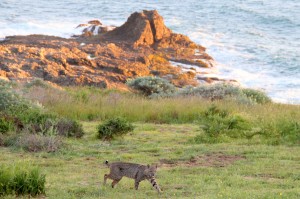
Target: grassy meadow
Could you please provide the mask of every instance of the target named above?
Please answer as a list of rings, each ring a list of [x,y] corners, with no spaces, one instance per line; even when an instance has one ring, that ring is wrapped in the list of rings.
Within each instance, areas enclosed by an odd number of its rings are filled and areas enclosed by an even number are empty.
[[[131,133],[120,139],[115,140],[110,143],[102,142],[95,138],[95,129],[98,122],[84,122],[85,136],[80,139],[68,139],[66,148],[55,153],[29,153],[8,148],[1,148],[0,160],[2,164],[15,164],[19,162],[28,162],[41,168],[46,175],[46,198],[53,198],[186,198],[300,198],[300,146],[274,146],[258,144],[250,144],[241,140],[231,143],[209,144],[194,144],[189,141],[199,133],[197,124],[169,124],[135,123],[136,129]],[[158,163],[159,167],[157,175],[157,180],[164,192],[159,196],[148,181],[141,182],[139,190],[134,190],[134,183],[132,179],[123,178],[113,190],[110,185],[102,186],[103,176],[109,169],[103,165],[104,160],[115,161],[124,161],[142,163]],[[9,196],[5,198],[15,198]]]
[[[67,137],[62,138],[64,145],[54,152],[41,151],[37,152],[29,152],[21,148],[13,147],[0,147],[0,165],[14,165],[25,164],[39,167],[42,173],[46,175],[46,194],[37,198],[184,198],[300,198],[300,106],[270,103],[262,104],[251,104],[236,100],[225,99],[212,101],[194,97],[159,98],[151,99],[127,92],[76,87],[63,89],[36,85],[25,88],[15,88],[16,92],[42,106],[48,111],[57,115],[77,120],[83,125],[84,134],[81,138]],[[157,181],[163,191],[162,195],[158,194],[147,181],[141,182],[138,191],[134,190],[134,179],[123,178],[114,189],[110,187],[111,180],[106,186],[102,184],[104,174],[110,171],[103,163],[105,160],[133,162],[144,164],[157,164],[159,168],[157,174]],[[109,142],[98,139],[96,129],[104,120],[121,116],[133,123],[136,129],[122,137],[118,137]],[[206,123],[216,128],[210,129],[201,127]],[[6,195],[2,198],[15,198],[15,195]],[[208,110],[218,110],[211,114]],[[217,123],[224,123],[221,127]]]

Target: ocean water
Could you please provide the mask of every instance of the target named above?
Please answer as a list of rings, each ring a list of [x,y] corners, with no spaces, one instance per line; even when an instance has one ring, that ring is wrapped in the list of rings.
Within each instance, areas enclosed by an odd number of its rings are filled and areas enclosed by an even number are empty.
[[[226,0],[222,1],[216,0],[188,0],[184,1],[174,0],[158,0],[154,1],[138,0],[129,0],[125,1],[119,0],[63,0],[0,0],[0,39],[10,35],[44,34],[68,37],[79,31],[75,27],[92,19],[100,19],[105,25],[122,25],[131,13],[147,9],[156,9],[164,18],[166,25],[175,32],[185,34],[198,43],[206,47],[209,54],[213,56],[216,62],[216,67],[212,72],[217,76],[225,78],[238,80],[242,86],[264,90],[274,101],[286,103],[300,104],[300,0]]]

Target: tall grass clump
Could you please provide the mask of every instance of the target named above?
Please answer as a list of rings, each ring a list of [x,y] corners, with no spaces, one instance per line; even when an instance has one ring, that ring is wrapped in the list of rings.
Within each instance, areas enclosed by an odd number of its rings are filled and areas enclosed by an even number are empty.
[[[151,98],[156,97],[163,97],[171,95],[176,91],[175,86],[163,78],[157,77],[147,76],[149,77],[140,77],[127,82],[127,85],[132,88],[136,90],[143,95]]]
[[[130,123],[124,118],[119,117],[115,117],[117,118],[110,119],[101,124],[97,127],[98,137],[99,138],[105,140],[111,140],[116,137],[124,135],[128,133],[134,129],[134,126]]]
[[[25,168],[22,166],[9,166],[1,164],[0,167],[0,198],[1,196],[10,195],[14,195],[18,196],[22,195],[37,196],[35,195],[45,194],[45,184],[46,180],[45,175],[41,173],[39,168],[37,167],[29,168]]]

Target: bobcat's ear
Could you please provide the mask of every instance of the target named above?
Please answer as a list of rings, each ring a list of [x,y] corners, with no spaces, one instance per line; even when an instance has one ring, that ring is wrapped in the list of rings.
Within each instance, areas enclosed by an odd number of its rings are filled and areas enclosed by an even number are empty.
[[[148,163],[147,167],[150,168],[150,165]]]
[[[155,165],[156,169],[158,168],[158,164]]]

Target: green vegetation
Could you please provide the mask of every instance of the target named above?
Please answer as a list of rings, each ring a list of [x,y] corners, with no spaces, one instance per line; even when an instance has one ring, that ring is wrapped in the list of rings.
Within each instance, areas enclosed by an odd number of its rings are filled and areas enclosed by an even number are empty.
[[[168,96],[172,95],[175,91],[175,86],[166,80],[162,78],[149,76],[150,77],[140,77],[132,80],[128,82],[127,83],[128,86],[136,90],[143,95],[148,97],[153,98]]]
[[[124,118],[117,117],[117,118],[110,119],[101,124],[97,127],[98,137],[99,138],[105,140],[111,140],[116,137],[124,135],[128,133],[134,129],[133,125],[130,123]]]
[[[65,91],[51,88],[45,89],[28,89],[27,94],[32,101],[37,100],[49,110],[56,113],[61,116],[78,120],[99,120],[103,121],[119,117],[123,117],[132,122],[143,122],[177,124],[194,123],[199,124],[202,130],[208,132],[204,135],[199,136],[194,140],[198,143],[202,143],[230,142],[237,138],[242,138],[253,141],[254,143],[277,144],[300,144],[300,138],[299,140],[300,107],[295,105],[277,104],[269,102],[269,98],[265,98],[265,95],[258,91],[251,92],[247,89],[239,90],[235,87],[215,85],[214,87],[200,88],[187,92],[188,88],[181,90],[181,94],[166,98],[150,98],[130,93],[111,90],[101,90],[93,87],[69,88]],[[215,107],[215,109],[225,112],[225,115],[213,114],[205,114],[209,109],[209,107]],[[248,92],[247,97],[241,92]],[[216,98],[215,96],[224,96],[220,99]],[[208,91],[212,91],[214,93],[210,95]],[[42,100],[39,95],[45,96]],[[221,90],[225,87],[225,91]]]
[[[27,151],[37,152],[38,151],[44,150],[48,152],[52,152],[57,150],[62,147],[62,142],[59,136],[72,137],[82,137],[84,133],[81,124],[71,119],[60,117],[56,113],[51,113],[37,103],[34,103],[20,95],[28,89],[28,84],[23,88],[9,82],[0,81],[0,145],[7,146],[12,146],[23,149]],[[45,85],[41,83],[32,85]],[[41,87],[45,89],[50,87]]]
[[[41,194],[45,194],[45,175],[41,174],[40,169],[36,167],[32,168],[29,168],[28,166],[24,168],[24,165],[5,165],[1,164],[0,167],[0,197],[2,197],[6,195],[26,195],[35,196]]]
[[[189,87],[179,90],[176,95],[179,96],[196,96],[204,99],[215,100],[225,100],[227,99],[235,101],[240,104],[263,104],[270,103],[271,99],[264,93],[260,91],[252,89],[247,89],[236,86],[229,84],[224,84],[220,83],[218,84],[208,85],[204,85],[196,87]]]
[[[204,142],[212,143],[226,141],[226,138],[245,138],[246,132],[250,130],[250,124],[243,118],[241,116],[230,113],[226,110],[222,110],[214,106],[210,106],[206,111],[202,113],[199,120],[202,128],[205,134],[198,135],[195,139],[196,142],[200,142],[206,143]]]
[[[36,153],[27,153],[6,148],[0,148],[1,155],[0,160],[2,164],[11,164],[21,158],[32,163],[43,169],[43,173],[47,176],[46,193],[47,198],[80,198],[84,199],[91,198],[158,198],[157,193],[147,181],[142,182],[138,191],[134,190],[134,183],[132,179],[125,178],[113,189],[110,185],[110,180],[107,186],[103,186],[103,176],[110,171],[103,163],[105,160],[134,162],[144,164],[158,163],[157,181],[163,191],[160,198],[267,198],[300,198],[300,164],[299,145],[290,146],[257,144],[243,139],[236,139],[233,143],[196,144],[190,141],[198,135],[205,133],[199,131],[199,124],[169,124],[135,123],[136,127],[132,133],[125,135],[121,138],[117,138],[109,143],[103,142],[96,138],[96,130],[99,122],[83,122],[86,133],[81,139],[65,138],[69,147],[65,148],[55,153],[40,152]]]
[[[102,164],[105,160],[134,162],[144,164],[159,164],[157,180],[163,192],[159,197],[164,198],[300,198],[300,154],[300,106],[272,103],[263,93],[245,89],[238,89],[225,85],[225,92],[220,85],[204,88],[185,88],[177,91],[167,97],[157,97],[151,98],[131,93],[112,90],[101,90],[93,87],[57,88],[50,86],[45,87],[42,82],[23,86],[13,84],[7,85],[5,95],[13,87],[15,92],[19,93],[15,99],[20,99],[23,105],[19,106],[14,103],[13,107],[22,107],[23,113],[14,109],[1,109],[0,129],[5,129],[0,132],[0,162],[4,165],[13,165],[21,158],[32,163],[36,167],[42,168],[48,180],[43,189],[48,198],[154,198],[159,196],[147,181],[142,182],[139,191],[134,190],[134,180],[125,178],[113,190],[109,185],[103,186],[103,175],[108,172],[108,168]],[[3,198],[14,198],[18,193],[11,191]],[[82,122],[73,122],[78,119]]]

